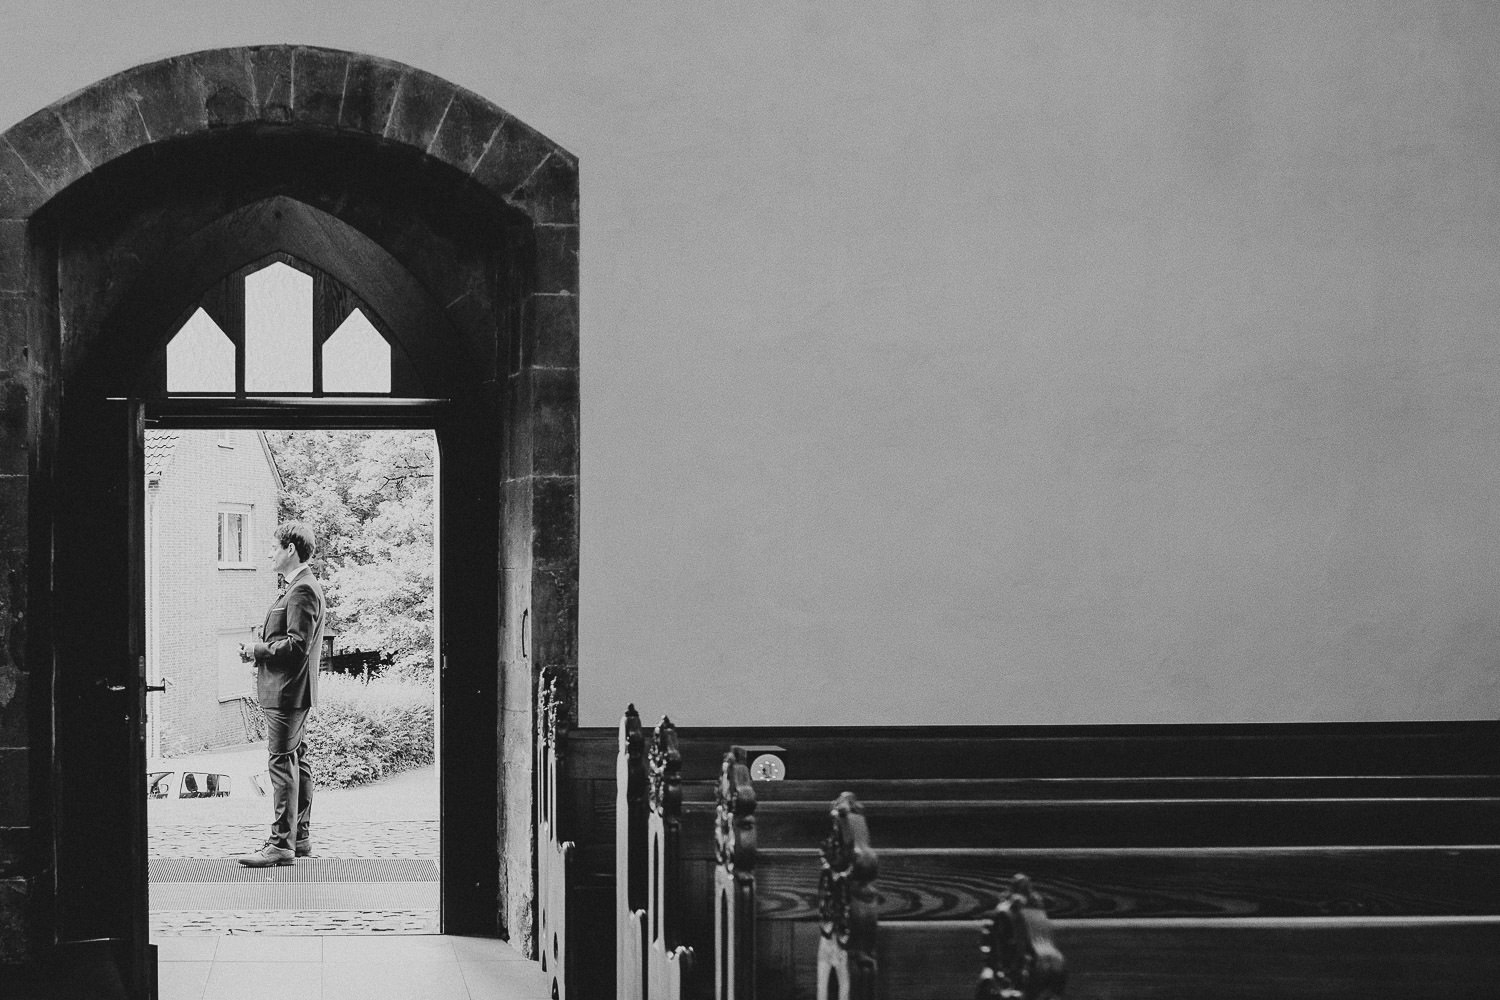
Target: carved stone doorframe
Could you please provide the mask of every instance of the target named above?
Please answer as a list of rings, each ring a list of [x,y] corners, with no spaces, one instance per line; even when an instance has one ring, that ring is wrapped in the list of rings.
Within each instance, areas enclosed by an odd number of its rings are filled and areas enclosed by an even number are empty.
[[[101,81],[26,119],[0,135],[0,489],[5,492],[0,548],[12,595],[0,612],[11,641],[0,644],[0,690],[13,685],[29,708],[19,713],[0,707],[0,751],[25,750],[26,799],[0,822],[0,926],[24,926],[31,951],[57,940],[116,936],[137,904],[101,870],[93,918],[71,897],[78,873],[67,846],[75,820],[58,808],[73,762],[57,757],[74,722],[68,702],[50,694],[61,679],[81,698],[132,668],[126,662],[72,663],[60,632],[81,613],[65,592],[52,599],[57,546],[71,537],[57,492],[72,487],[56,470],[79,465],[59,429],[65,415],[90,412],[122,393],[163,335],[151,309],[153,282],[175,269],[190,286],[196,271],[173,253],[232,213],[277,197],[317,210],[360,238],[345,239],[339,226],[300,230],[311,249],[368,276],[392,261],[424,289],[434,311],[426,348],[448,352],[447,367],[462,374],[429,393],[452,401],[448,450],[489,457],[470,470],[476,489],[493,496],[494,561],[474,561],[465,570],[477,593],[492,592],[493,633],[475,649],[445,650],[445,660],[465,656],[495,725],[487,735],[445,725],[449,770],[458,766],[455,749],[483,747],[495,775],[493,825],[444,833],[495,852],[494,922],[532,952],[535,849],[533,790],[536,675],[544,665],[576,672],[578,568],[578,187],[576,158],[490,102],[420,70],[375,57],[312,47],[265,46],[206,51],[146,64]],[[451,609],[462,581],[447,578],[443,598]],[[123,657],[127,643],[120,635],[103,642]]]

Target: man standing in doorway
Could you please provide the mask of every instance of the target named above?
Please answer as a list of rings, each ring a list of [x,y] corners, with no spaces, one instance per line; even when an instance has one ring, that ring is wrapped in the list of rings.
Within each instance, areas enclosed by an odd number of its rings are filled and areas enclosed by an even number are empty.
[[[257,698],[268,722],[268,766],[272,788],[274,814],[270,836],[259,850],[238,858],[239,863],[252,868],[291,865],[295,858],[311,855],[310,827],[313,781],[304,735],[308,714],[316,702],[321,643],[326,607],[321,585],[307,564],[315,549],[313,533],[299,521],[278,525],[269,555],[272,567],[286,581],[286,588],[268,612],[259,642],[239,645],[241,662],[255,661]]]

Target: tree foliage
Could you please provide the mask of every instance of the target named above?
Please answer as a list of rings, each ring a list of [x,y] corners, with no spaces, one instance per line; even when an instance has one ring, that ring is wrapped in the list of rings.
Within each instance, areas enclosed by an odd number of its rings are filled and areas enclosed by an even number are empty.
[[[278,513],[281,520],[300,520],[311,526],[318,543],[312,566],[323,581],[328,603],[328,630],[336,634],[339,649],[377,649],[392,655],[395,672],[403,676],[429,677],[433,662],[434,609],[433,604],[433,461],[436,444],[430,431],[273,431],[266,434],[283,480]]]

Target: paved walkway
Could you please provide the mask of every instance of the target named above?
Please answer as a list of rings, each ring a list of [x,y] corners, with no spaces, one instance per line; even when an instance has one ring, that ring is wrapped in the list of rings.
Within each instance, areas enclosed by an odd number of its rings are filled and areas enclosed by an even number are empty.
[[[258,885],[227,885],[241,878],[152,883],[151,926],[154,937],[240,935],[405,934],[437,933],[438,917],[432,882],[374,880],[358,886],[325,886],[314,877],[325,861],[343,859],[438,861],[439,831],[436,771],[431,766],[400,773],[375,784],[348,789],[320,789],[314,799],[314,863],[302,862],[294,879],[290,869],[273,869]],[[148,851],[154,868],[171,861],[228,858],[255,849],[267,835],[271,800],[256,787],[269,787],[264,777],[265,747],[262,742],[238,750],[149,762],[148,770],[190,771],[229,775],[230,795],[221,798],[151,800],[148,804]],[[303,885],[281,886],[290,880]]]
[[[370,786],[317,792],[314,803],[314,858],[287,868],[258,871],[223,869],[223,859],[254,849],[266,838],[271,801],[256,789],[264,786],[265,744],[231,752],[152,762],[151,769],[229,774],[231,794],[224,798],[151,800],[148,805],[149,853],[153,868],[151,934],[157,947],[160,1000],[235,1000],[276,996],[280,1000],[543,1000],[550,997],[550,978],[500,940],[439,936],[433,869],[439,857],[437,772],[432,766],[398,774]],[[299,901],[299,909],[241,905],[270,899]],[[421,899],[431,905],[397,905]],[[353,880],[363,871],[372,881]]]
[[[159,943],[178,937],[200,938],[227,935],[287,936],[438,934],[439,928],[437,908],[415,908],[404,910],[371,909],[353,910],[267,910],[263,909],[207,910],[153,910],[150,915],[151,938]]]
[[[313,834],[315,852],[319,858],[402,858],[438,860],[438,820],[395,820],[315,823]],[[268,822],[254,823],[189,825],[151,825],[149,829],[149,857],[153,859],[203,859],[236,856],[255,849],[267,838]]]

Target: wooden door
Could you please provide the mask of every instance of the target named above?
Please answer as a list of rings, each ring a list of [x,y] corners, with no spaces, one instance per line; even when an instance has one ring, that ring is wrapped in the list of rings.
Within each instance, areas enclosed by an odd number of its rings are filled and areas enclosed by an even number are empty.
[[[108,400],[79,391],[64,395],[59,440],[52,543],[55,602],[52,623],[56,654],[56,721],[53,775],[59,949],[76,951],[76,976],[104,991],[134,998],[150,996],[155,971],[149,942],[145,784],[143,409],[136,401]]]

